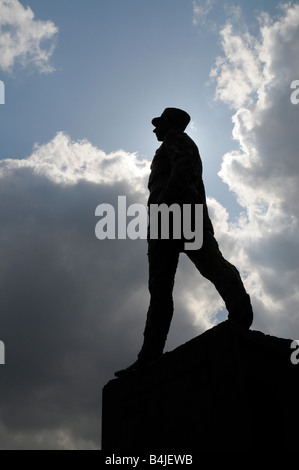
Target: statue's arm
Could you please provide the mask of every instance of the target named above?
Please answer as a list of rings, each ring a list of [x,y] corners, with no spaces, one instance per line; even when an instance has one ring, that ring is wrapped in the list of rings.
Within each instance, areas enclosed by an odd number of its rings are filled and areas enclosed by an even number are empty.
[[[191,142],[187,135],[182,132],[174,131],[170,131],[165,138],[165,146],[171,166],[171,172],[165,188],[162,193],[160,202],[169,204],[187,202],[187,196],[192,188],[194,177],[195,168],[194,167],[194,150]]]

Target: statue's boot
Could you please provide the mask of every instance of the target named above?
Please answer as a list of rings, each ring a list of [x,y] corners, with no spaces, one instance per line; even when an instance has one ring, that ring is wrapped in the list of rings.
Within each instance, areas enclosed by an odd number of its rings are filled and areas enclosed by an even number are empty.
[[[134,372],[151,364],[156,361],[162,356],[167,336],[166,330],[162,335],[160,329],[159,333],[161,334],[153,333],[149,327],[149,323],[148,321],[144,334],[144,342],[140,352],[139,352],[137,361],[128,367],[119,371],[115,372],[114,376],[119,377]]]
[[[118,371],[113,374],[117,377],[121,377],[130,373],[132,373],[145,367],[149,365],[155,361],[155,359],[140,359],[138,358],[133,364],[126,368]]]

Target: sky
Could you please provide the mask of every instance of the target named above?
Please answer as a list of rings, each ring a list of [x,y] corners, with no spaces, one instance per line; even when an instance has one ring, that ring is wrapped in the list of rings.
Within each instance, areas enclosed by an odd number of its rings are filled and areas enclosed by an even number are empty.
[[[5,104],[0,104],[0,254],[0,339],[5,345],[5,365],[0,365],[0,449],[87,450],[100,449],[101,429],[101,390],[117,370],[134,362],[140,347],[149,297],[147,289],[147,249],[145,240],[99,240],[95,235],[95,208],[106,202],[117,208],[118,195],[126,195],[128,204],[146,204],[150,164],[158,145],[150,121],[167,107],[181,107],[192,116],[187,132],[199,147],[204,167],[204,177],[209,209],[218,242],[225,257],[238,267],[251,298],[255,316],[252,328],[279,337],[298,339],[299,275],[299,188],[298,129],[299,106],[291,101],[293,80],[299,80],[299,1],[213,0],[0,0],[0,80],[5,84]],[[181,256],[174,292],[175,315],[165,350],[171,350],[227,318],[227,312],[214,287],[197,272],[186,256]]]

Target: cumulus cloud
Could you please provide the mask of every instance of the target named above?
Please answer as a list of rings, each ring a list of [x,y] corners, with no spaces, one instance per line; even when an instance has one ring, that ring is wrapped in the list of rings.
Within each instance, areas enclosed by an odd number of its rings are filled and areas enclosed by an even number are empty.
[[[36,20],[33,12],[29,6],[25,7],[17,0],[0,0],[0,67],[3,71],[10,72],[18,61],[24,67],[33,64],[41,73],[48,73],[54,70],[49,62],[55,46],[53,41],[58,30],[53,22]]]
[[[249,34],[242,35],[234,34],[232,24],[228,23],[221,31],[222,45],[224,53],[224,57],[219,57],[216,63],[216,66],[211,73],[212,78],[217,76],[217,97],[233,107],[237,107],[241,106],[251,98],[252,100],[252,91],[258,87],[262,78],[260,69],[261,63],[256,49],[258,45],[257,39]]]
[[[193,24],[196,25],[202,25],[206,23],[208,15],[209,15],[214,6],[216,2],[216,0],[193,0]]]
[[[221,31],[223,54],[217,61],[212,73],[217,85],[216,96],[233,109],[233,137],[240,145],[240,150],[225,154],[219,175],[234,193],[244,210],[237,224],[226,226],[226,232],[221,234],[224,247],[229,243],[232,255],[247,275],[246,283],[254,298],[257,311],[255,324],[273,333],[292,337],[299,334],[298,320],[299,300],[298,279],[299,275],[298,244],[299,214],[298,207],[299,170],[298,157],[298,108],[290,102],[292,81],[299,78],[299,52],[297,47],[299,36],[299,5],[286,4],[276,20],[263,13],[259,18],[259,34],[254,36],[248,32],[242,33],[229,22]]]

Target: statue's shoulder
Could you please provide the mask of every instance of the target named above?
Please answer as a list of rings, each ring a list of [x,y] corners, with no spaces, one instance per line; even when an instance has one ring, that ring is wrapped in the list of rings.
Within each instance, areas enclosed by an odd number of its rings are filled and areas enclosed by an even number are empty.
[[[184,132],[179,130],[170,130],[167,134],[165,139],[165,143],[168,148],[172,148],[173,150],[177,149],[178,150],[184,151],[186,153],[193,153],[197,151],[197,147],[193,140]]]
[[[174,129],[167,132],[164,142],[167,147],[171,146],[172,147],[181,147],[179,148],[185,147],[189,145],[190,140],[189,136],[185,133],[179,130]]]

